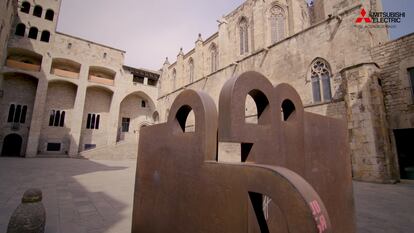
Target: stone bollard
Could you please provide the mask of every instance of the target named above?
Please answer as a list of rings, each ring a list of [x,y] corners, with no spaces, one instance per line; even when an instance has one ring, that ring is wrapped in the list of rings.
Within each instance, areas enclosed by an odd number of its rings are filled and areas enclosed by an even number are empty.
[[[41,190],[37,189],[29,189],[24,192],[22,199],[22,202],[16,209],[13,213],[10,219],[8,226],[7,233],[44,233],[45,224],[46,220],[46,216],[45,209],[42,203],[42,194]]]

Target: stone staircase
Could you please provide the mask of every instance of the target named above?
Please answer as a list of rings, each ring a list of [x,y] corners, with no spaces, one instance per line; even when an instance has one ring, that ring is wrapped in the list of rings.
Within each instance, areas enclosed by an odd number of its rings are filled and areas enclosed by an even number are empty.
[[[135,160],[137,157],[138,147],[138,143],[126,142],[120,142],[114,145],[110,145],[92,149],[80,152],[78,156],[89,159],[108,160]]]

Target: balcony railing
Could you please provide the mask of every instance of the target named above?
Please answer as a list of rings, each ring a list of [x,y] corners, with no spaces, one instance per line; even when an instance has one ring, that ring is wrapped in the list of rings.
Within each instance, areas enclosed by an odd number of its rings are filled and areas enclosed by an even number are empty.
[[[12,68],[21,69],[31,71],[40,71],[40,65],[26,63],[14,60],[8,59],[6,62],[6,66]]]
[[[63,77],[77,79],[79,78],[79,73],[77,72],[69,71],[57,68],[52,68],[52,72],[51,73],[58,76]]]
[[[89,79],[87,79],[91,82],[107,85],[109,85],[113,86],[114,84],[114,80],[112,79],[104,78],[92,75],[89,75]]]

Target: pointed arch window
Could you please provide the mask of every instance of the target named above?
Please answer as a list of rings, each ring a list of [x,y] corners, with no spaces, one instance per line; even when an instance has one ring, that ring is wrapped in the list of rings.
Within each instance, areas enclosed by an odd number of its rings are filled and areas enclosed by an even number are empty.
[[[213,43],[210,49],[211,57],[211,72],[214,72],[218,70],[218,51],[217,46]]]
[[[278,6],[273,6],[270,11],[270,20],[271,36],[271,40],[272,44],[282,40],[285,38],[285,18],[286,20],[284,9]]]
[[[190,82],[191,84],[194,80],[194,61],[191,57],[189,60],[189,76]]]
[[[173,80],[172,79],[173,85],[173,90],[177,89],[176,88],[176,77],[177,73],[176,75],[176,69],[174,68],[172,72],[172,76]]]
[[[325,101],[323,102],[329,101],[332,99],[330,79],[331,77],[331,70],[329,65],[324,59],[318,58],[312,63],[311,68],[311,80],[312,86],[313,100],[315,103],[318,102]]]
[[[24,13],[29,13],[30,11],[31,4],[28,2],[23,2],[21,6],[21,7],[20,11]]]
[[[239,24],[240,42],[240,54],[242,55],[249,52],[249,39],[248,26],[248,22],[246,18],[244,17],[240,20]]]
[[[31,27],[29,31],[29,35],[28,36],[29,38],[34,39],[36,40],[38,35],[38,29],[35,27]]]

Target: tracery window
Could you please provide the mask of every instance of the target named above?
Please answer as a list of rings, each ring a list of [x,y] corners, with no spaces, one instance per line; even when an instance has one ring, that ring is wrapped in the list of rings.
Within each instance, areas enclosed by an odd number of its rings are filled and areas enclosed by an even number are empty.
[[[277,6],[273,6],[270,11],[270,20],[271,36],[271,40],[272,44],[282,40],[285,38],[285,15],[284,11],[281,7]]]
[[[313,100],[314,102],[329,101],[330,101],[332,97],[331,94],[331,83],[330,85],[331,72],[329,64],[324,60],[320,58],[318,58],[312,63],[311,68],[311,80],[312,86]]]
[[[249,52],[249,39],[248,26],[248,22],[246,18],[244,17],[240,20],[239,24],[240,40],[240,54],[242,55]]]

